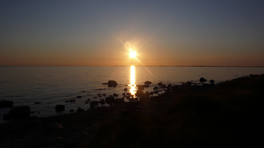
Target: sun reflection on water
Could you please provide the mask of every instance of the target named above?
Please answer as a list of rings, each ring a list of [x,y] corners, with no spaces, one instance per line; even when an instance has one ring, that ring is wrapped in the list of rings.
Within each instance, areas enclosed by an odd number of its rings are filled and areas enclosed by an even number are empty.
[[[130,85],[130,91],[131,95],[135,97],[135,94],[137,90],[136,88],[136,84],[135,81],[136,83],[135,71],[135,67],[133,64],[130,68],[130,82],[129,87]]]

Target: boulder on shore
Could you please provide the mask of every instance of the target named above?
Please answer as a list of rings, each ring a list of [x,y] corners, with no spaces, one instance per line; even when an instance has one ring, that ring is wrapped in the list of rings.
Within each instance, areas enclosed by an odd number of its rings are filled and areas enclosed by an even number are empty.
[[[0,108],[9,107],[13,107],[13,101],[9,101],[3,100],[4,101],[0,101]]]
[[[64,111],[65,110],[65,106],[63,105],[56,105],[55,109],[57,112]]]
[[[108,87],[116,87],[117,86],[117,82],[113,80],[109,80],[108,83]]]
[[[20,107],[16,107],[12,108],[8,114],[6,114],[3,116],[4,120],[16,119],[21,118],[25,118],[30,117],[30,107],[28,106],[18,106]]]

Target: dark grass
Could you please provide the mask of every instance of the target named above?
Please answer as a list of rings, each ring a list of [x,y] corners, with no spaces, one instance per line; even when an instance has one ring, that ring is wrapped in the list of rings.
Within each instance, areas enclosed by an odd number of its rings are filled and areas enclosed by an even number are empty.
[[[253,76],[239,78],[219,84],[212,90],[205,93],[186,89],[183,91],[176,91],[158,98],[152,98],[139,102],[140,109],[135,112],[128,112],[123,114],[119,120],[112,120],[104,123],[99,129],[92,141],[86,143],[84,147],[173,147],[231,147],[253,147],[264,146],[264,122],[263,118],[264,112],[264,84],[264,75],[251,75]]]

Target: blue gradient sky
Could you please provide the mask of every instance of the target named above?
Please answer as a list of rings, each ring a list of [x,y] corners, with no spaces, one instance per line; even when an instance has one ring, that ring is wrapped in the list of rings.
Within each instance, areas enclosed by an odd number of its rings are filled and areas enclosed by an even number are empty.
[[[177,66],[181,65],[188,66],[196,65],[215,66],[264,66],[264,0],[193,0],[163,1],[132,0],[108,1],[92,0],[88,1],[52,0],[48,1],[40,0],[22,0],[2,0],[0,3],[0,66],[7,66],[11,65],[16,66],[69,65],[76,65],[83,66],[87,65],[99,66],[122,65],[162,65]],[[141,63],[134,59],[130,59],[125,48],[129,43],[138,53],[138,58]]]

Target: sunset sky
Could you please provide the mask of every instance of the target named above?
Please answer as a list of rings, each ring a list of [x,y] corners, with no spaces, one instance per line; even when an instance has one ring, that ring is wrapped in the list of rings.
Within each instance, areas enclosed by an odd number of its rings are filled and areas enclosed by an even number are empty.
[[[161,0],[157,1],[137,0],[105,0],[103,1],[97,0],[0,0],[0,66],[100,66],[143,65],[192,66],[198,65],[211,66],[264,66],[264,0]],[[137,52],[137,59],[128,57],[129,48]]]

